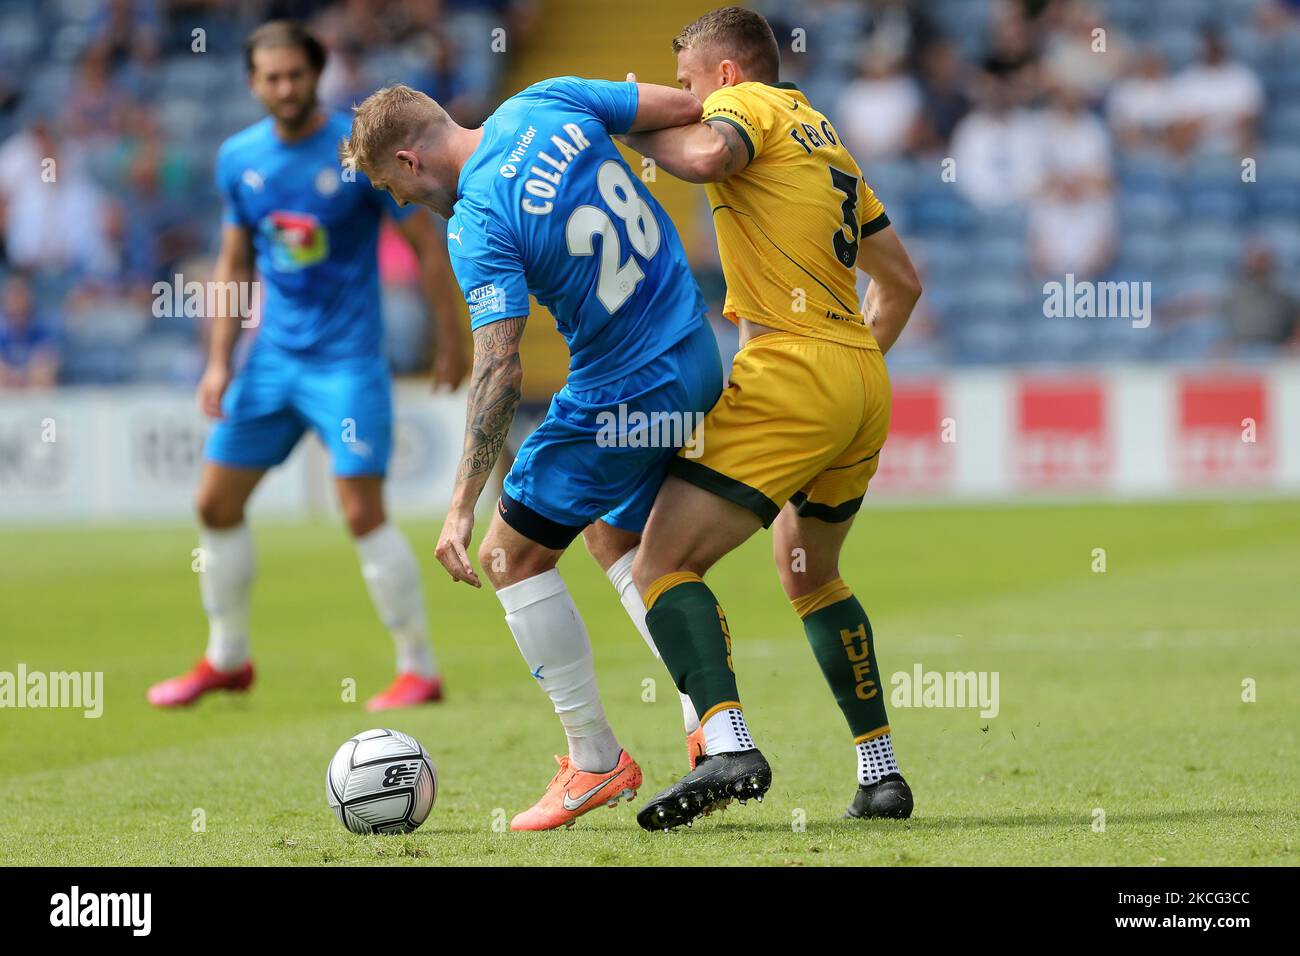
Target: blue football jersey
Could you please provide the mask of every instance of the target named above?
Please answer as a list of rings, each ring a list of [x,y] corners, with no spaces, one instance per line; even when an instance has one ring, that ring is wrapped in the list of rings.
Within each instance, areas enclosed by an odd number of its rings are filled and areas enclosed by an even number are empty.
[[[262,316],[259,338],[286,350],[308,356],[328,358],[371,357],[380,354],[382,334],[377,248],[379,226],[385,211],[399,220],[415,212],[415,207],[400,208],[387,194],[374,189],[362,172],[344,174],[337,153],[340,141],[350,133],[350,118],[336,113],[314,135],[294,143],[281,142],[269,117],[225,140],[216,159],[216,182],[224,203],[224,221],[246,227],[252,234],[262,292]]]
[[[610,136],[630,130],[638,104],[637,85],[566,77],[539,82],[505,101],[485,122],[483,139],[461,171],[453,214],[448,225],[448,246],[453,268],[468,304],[472,328],[529,312],[529,292],[553,314],[571,354],[569,384],[574,389],[590,388],[622,378],[675,345],[698,327],[706,308],[671,220],[620,155]]]

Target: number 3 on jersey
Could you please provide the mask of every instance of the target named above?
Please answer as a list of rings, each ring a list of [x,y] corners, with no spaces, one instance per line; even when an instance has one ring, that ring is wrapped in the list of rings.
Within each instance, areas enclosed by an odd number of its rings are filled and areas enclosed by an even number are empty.
[[[574,256],[594,256],[593,236],[601,236],[601,252],[596,296],[609,313],[615,313],[633,293],[645,274],[632,255],[623,263],[619,234],[609,214],[598,206],[582,205],[573,210],[566,224],[566,237],[569,253]],[[598,169],[597,184],[601,196],[613,214],[623,221],[632,249],[645,260],[653,258],[660,246],[660,230],[652,209],[638,194],[624,167],[618,161],[608,160]]]
[[[829,167],[832,183],[836,190],[845,194],[841,207],[843,218],[843,227],[836,230],[833,236],[833,246],[837,258],[844,267],[852,268],[856,264],[859,242],[859,234],[857,218],[858,186],[858,178],[835,167]]]

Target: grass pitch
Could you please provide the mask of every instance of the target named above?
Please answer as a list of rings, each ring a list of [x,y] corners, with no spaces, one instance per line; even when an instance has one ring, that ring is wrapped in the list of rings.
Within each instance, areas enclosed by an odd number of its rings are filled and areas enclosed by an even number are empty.
[[[578,549],[561,566],[592,634],[602,692],[612,724],[647,776],[638,802],[591,812],[570,832],[501,833],[505,819],[534,800],[555,769],[550,755],[564,747],[559,725],[518,655],[493,595],[450,583],[431,557],[436,524],[407,526],[421,559],[448,698],[442,705],[372,717],[361,706],[391,675],[391,644],[372,613],[351,546],[337,526],[254,524],[261,564],[252,613],[257,684],[249,695],[211,698],[184,712],[156,712],[144,702],[148,684],[185,668],[200,654],[206,632],[190,562],[196,534],[189,526],[5,531],[0,536],[0,671],[104,671],[104,714],[96,720],[68,710],[0,709],[0,864],[490,864],[805,865],[828,864],[1300,864],[1297,739],[1300,728],[1300,502],[866,509],[849,543],[842,570],[872,616],[882,671],[997,671],[1001,712],[988,720],[973,709],[889,708],[898,757],[916,795],[916,814],[909,822],[840,820],[855,784],[849,736],[775,577],[766,533],[724,562],[709,579],[728,612],[749,724],[775,771],[770,796],[669,834],[643,834],[632,817],[640,802],[686,769],[676,694],[628,621],[601,571]],[[339,826],[325,804],[324,770],[337,745],[359,730],[383,724],[422,740],[439,767],[439,800],[424,828],[404,838],[358,838]],[[356,703],[342,700],[348,678],[356,680]],[[1242,701],[1245,680],[1254,680],[1256,701]],[[1097,548],[1105,550],[1105,573],[1093,571]]]

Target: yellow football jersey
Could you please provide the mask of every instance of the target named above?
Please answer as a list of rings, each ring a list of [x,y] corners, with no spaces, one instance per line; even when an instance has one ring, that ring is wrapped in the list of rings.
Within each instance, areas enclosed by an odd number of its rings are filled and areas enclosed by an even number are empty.
[[[703,120],[727,122],[739,132],[751,156],[747,168],[722,182],[706,184],[727,288],[724,312],[732,322],[745,318],[774,328],[862,348],[878,349],[862,314],[856,289],[858,240],[890,225],[883,208],[829,122],[793,84],[744,83],[715,91],[703,103]]]

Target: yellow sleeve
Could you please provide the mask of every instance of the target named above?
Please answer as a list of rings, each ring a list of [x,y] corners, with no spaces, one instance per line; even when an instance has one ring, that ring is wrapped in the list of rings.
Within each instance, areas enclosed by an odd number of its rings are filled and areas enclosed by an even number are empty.
[[[765,122],[763,105],[760,100],[733,88],[724,87],[711,94],[704,102],[702,121],[707,122],[715,120],[726,122],[738,131],[748,150],[751,163],[762,150],[767,127],[771,124]]]
[[[859,199],[858,203],[859,233],[862,238],[871,235],[891,225],[883,205],[864,178],[859,179]]]

